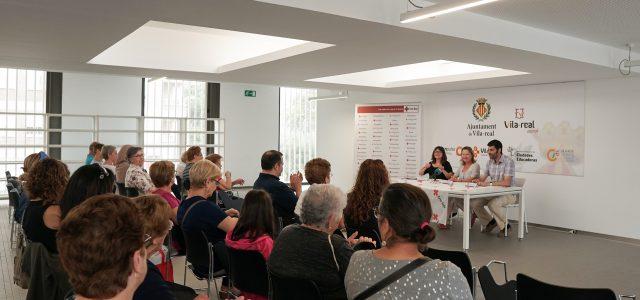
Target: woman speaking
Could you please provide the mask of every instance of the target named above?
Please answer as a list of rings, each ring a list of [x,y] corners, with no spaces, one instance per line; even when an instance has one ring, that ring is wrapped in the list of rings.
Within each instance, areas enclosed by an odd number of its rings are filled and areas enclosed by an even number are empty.
[[[424,165],[422,167],[419,172],[420,177],[428,174],[430,179],[441,179],[445,180],[449,179],[454,175],[453,170],[450,163],[447,161],[447,157],[444,149],[442,146],[438,146],[433,149],[431,160]]]

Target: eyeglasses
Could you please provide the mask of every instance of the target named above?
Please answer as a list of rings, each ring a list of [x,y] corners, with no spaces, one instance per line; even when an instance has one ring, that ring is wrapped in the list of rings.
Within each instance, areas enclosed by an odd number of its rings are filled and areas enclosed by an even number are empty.
[[[152,244],[152,238],[149,234],[145,234],[144,237],[144,241],[143,243],[145,248],[149,248]]]

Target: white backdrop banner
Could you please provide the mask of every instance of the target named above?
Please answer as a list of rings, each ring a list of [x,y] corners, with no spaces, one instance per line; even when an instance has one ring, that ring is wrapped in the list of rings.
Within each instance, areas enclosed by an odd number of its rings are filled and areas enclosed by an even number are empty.
[[[360,164],[367,159],[382,159],[392,178],[415,178],[420,164],[422,115],[421,105],[417,103],[397,104],[368,104],[356,105],[355,128],[355,170],[358,170]]]
[[[584,176],[584,154],[585,140],[584,124],[585,108],[584,82],[537,85],[447,93],[442,100],[429,109],[428,128],[435,144],[424,154],[430,158],[432,148],[438,145],[445,147],[450,162],[457,169],[461,147],[468,146],[472,147],[483,170],[488,159],[486,144],[493,139],[499,139],[503,144],[503,152],[513,158],[518,172],[539,173],[572,176]]]

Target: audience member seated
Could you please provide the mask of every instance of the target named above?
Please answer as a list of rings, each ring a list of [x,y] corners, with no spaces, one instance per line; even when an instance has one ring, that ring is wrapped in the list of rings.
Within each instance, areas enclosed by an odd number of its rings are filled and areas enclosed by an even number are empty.
[[[89,146],[89,152],[86,157],[85,161],[85,165],[88,165],[92,163],[96,153],[96,146],[101,143],[94,141]]]
[[[314,281],[318,286],[325,299],[346,299],[344,277],[350,258],[354,251],[352,246],[360,242],[372,242],[369,238],[355,239],[355,234],[348,239],[332,233],[337,229],[342,218],[342,212],[346,204],[346,196],[340,189],[334,186],[325,184],[315,184],[308,189],[302,198],[301,215],[302,225],[292,225],[283,229],[276,240],[268,262],[269,271],[282,277],[290,277]]]
[[[181,180],[187,163],[188,163],[187,158],[187,151],[183,152],[181,156],[180,161],[176,167],[176,178]]]
[[[513,159],[503,154],[502,149],[502,143],[497,140],[493,140],[488,143],[488,150],[489,160],[484,170],[484,174],[474,181],[480,186],[492,186],[509,187],[515,185],[515,163]],[[504,206],[511,204],[516,203],[516,195],[505,195],[496,197],[472,199],[470,205],[477,216],[485,226],[482,232],[489,233],[497,226],[499,229],[498,237],[504,237],[509,228],[505,228],[506,218]],[[485,204],[488,207],[491,214],[484,208]]]
[[[57,237],[61,263],[67,273],[75,295],[72,295],[66,299],[132,299],[135,291],[143,281],[147,272],[146,255],[144,244],[144,227],[137,208],[131,199],[113,194],[106,194],[93,197],[82,203],[63,220]]]
[[[213,202],[207,200],[213,193],[216,189],[216,183],[215,179],[221,175],[218,167],[208,160],[200,160],[191,166],[189,174],[191,185],[186,199],[182,201],[179,207],[177,215],[177,219],[185,235],[199,235],[204,232],[209,242],[213,244],[224,241],[226,234],[232,230],[236,226],[237,219],[231,216],[238,216],[238,211],[234,209],[223,211]],[[208,273],[208,266],[202,266],[196,265],[194,270],[197,275],[204,278]],[[216,272],[224,267],[219,264],[220,260],[217,256],[214,260],[215,265],[214,268]]]
[[[187,195],[187,192],[190,188],[190,177],[189,173],[190,169],[193,165],[195,163],[203,159],[203,155],[200,147],[196,146],[190,146],[185,153],[187,162],[184,169],[182,173],[182,196]]]
[[[114,174],[114,178],[117,171],[116,167],[116,163],[118,158],[118,154],[116,150],[115,146],[110,145],[106,145],[102,148],[101,153],[101,155],[103,159],[102,163],[103,167],[104,167],[110,170]]]
[[[35,163],[40,161],[41,157],[40,153],[34,153],[29,155],[24,159],[22,168],[23,172],[17,179],[11,181],[14,186],[19,192],[18,204],[14,211],[14,221],[21,224],[24,212],[30,201],[24,187],[30,170]]]
[[[61,218],[64,219],[72,209],[79,205],[87,199],[97,195],[113,193],[115,186],[115,175],[109,170],[97,164],[92,164],[88,165],[85,165],[77,169],[70,178],[60,202]]]
[[[414,260],[423,257],[420,251],[426,248],[428,243],[435,239],[435,231],[428,225],[432,213],[429,199],[424,191],[417,187],[407,184],[392,184],[385,190],[377,212],[377,217],[382,237],[386,244],[382,249],[359,251],[353,254],[350,261],[345,280],[346,289],[349,299],[353,299],[360,293]],[[459,268],[450,262],[435,260],[431,260],[387,286],[368,299],[472,299],[468,283]]]
[[[228,232],[225,241],[227,246],[235,249],[257,251],[263,256],[266,262],[269,258],[271,252],[273,248],[273,240],[275,232],[275,218],[270,196],[267,192],[260,190],[251,190],[245,197],[242,207],[242,214],[239,218],[234,230]],[[268,299],[268,295],[259,295],[250,293],[242,292],[244,298],[257,300]],[[236,270],[233,272],[251,272],[251,270]]]
[[[264,190],[270,194],[274,208],[276,218],[282,218],[282,225],[286,226],[294,223],[298,223],[298,216],[294,213],[296,204],[302,192],[302,175],[298,173],[290,176],[290,187],[280,181],[280,176],[284,170],[282,155],[281,151],[271,150],[266,152],[262,155],[261,162],[262,171],[254,183],[253,188]]]
[[[98,164],[102,163],[102,160],[103,158],[101,154],[102,148],[105,146],[101,143],[98,143],[94,145],[94,154],[91,164],[98,163]]]
[[[331,164],[326,160],[322,158],[314,158],[307,162],[305,165],[304,173],[308,183],[311,184],[329,184],[331,181]]]
[[[331,167],[330,163],[326,160],[321,158],[314,158],[307,162],[305,165],[304,173],[308,183],[311,184],[329,184],[331,180]],[[295,212],[298,216],[300,213],[300,206],[301,202],[298,201],[295,208]],[[340,229],[344,228],[344,224],[340,224]]]
[[[18,178],[19,180],[23,182],[27,180],[29,173],[31,169],[35,163],[40,161],[40,158],[39,153],[32,153],[25,158],[23,162],[23,166],[22,168],[23,172]]]
[[[25,210],[23,223],[22,226],[27,240],[43,244],[51,253],[57,253],[56,240],[56,233],[60,225],[61,215],[59,204],[66,186],[69,179],[69,170],[65,164],[53,158],[46,158],[43,160],[35,163],[30,170],[25,187],[29,197],[30,201]]]
[[[175,223],[180,200],[173,195],[171,187],[172,187],[175,177],[175,173],[174,164],[170,161],[156,161],[150,167],[150,176],[153,183],[157,188],[153,193],[153,194],[161,196],[168,204],[172,211],[171,219]]]
[[[126,195],[126,192],[124,190],[125,184],[126,173],[129,167],[129,163],[127,155],[128,150],[133,146],[130,145],[123,145],[118,152],[118,155],[116,165],[116,183],[118,186],[118,191],[120,195]],[[121,192],[120,189],[124,189]]]
[[[145,233],[145,243],[147,258],[152,256],[162,250],[164,240],[171,229],[173,224],[171,220],[173,213],[170,207],[165,200],[156,195],[136,197],[133,201],[139,209]],[[142,283],[134,293],[133,300],[142,300],[146,299],[153,300],[171,300],[176,299],[170,288],[178,284],[170,284],[164,281],[161,271],[158,268],[151,260],[147,259],[147,273]],[[198,299],[207,299],[206,295],[195,298]]]
[[[450,163],[447,160],[446,152],[442,146],[438,146],[434,148],[432,154],[431,161],[426,163],[420,170],[419,173],[420,176],[428,175],[432,179],[440,179],[445,180],[450,179],[453,175],[453,170]]]
[[[468,146],[464,146],[461,151],[461,165],[455,173],[451,180],[455,182],[471,182],[476,179],[480,176],[480,166],[476,163],[473,152],[472,148]],[[463,199],[457,198],[449,198],[447,209],[448,207],[447,213],[450,217],[453,213],[457,213],[458,209],[463,210]],[[447,229],[449,225],[442,224],[438,224],[441,229]],[[474,213],[471,222],[471,227],[475,222],[476,218]]]
[[[345,224],[348,234],[352,234],[357,231],[359,235],[369,236],[374,239],[378,247],[382,246],[379,237],[379,231],[377,222],[375,217],[374,210],[378,205],[384,189],[389,185],[389,174],[387,168],[381,160],[367,159],[361,163],[358,172],[354,186],[347,196],[347,204],[344,213]]]
[[[223,178],[219,181],[220,187],[224,190],[230,190],[233,186],[237,185],[241,185],[245,183],[244,179],[240,178],[233,180],[232,179],[231,172],[229,171],[225,171],[224,174],[224,178]],[[216,164],[222,171],[222,156],[218,154],[211,154],[204,158]]]
[[[127,157],[129,161],[129,167],[126,173],[125,180],[125,188],[135,188],[141,194],[149,194],[153,192],[155,188],[148,173],[143,169],[144,163],[144,155],[142,147],[130,147],[127,151]]]

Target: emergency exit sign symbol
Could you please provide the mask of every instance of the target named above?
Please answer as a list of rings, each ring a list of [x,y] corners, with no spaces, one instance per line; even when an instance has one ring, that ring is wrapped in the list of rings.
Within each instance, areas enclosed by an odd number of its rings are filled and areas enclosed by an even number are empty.
[[[247,97],[256,97],[256,91],[254,90],[245,90],[244,92],[244,96]]]

